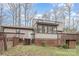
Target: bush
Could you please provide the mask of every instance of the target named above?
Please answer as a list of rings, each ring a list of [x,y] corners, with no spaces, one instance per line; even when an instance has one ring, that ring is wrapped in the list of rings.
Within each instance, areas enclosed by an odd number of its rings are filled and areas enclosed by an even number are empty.
[[[46,46],[44,42],[43,41],[41,45],[44,47]]]
[[[69,45],[65,44],[61,47],[66,48],[68,48],[68,46]]]
[[[57,47],[62,47],[62,45],[58,45]]]
[[[76,42],[77,45],[79,45],[79,42]]]

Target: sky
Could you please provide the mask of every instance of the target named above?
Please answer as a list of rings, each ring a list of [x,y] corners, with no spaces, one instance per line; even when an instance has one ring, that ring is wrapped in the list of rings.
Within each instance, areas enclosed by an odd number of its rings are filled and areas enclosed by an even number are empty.
[[[32,6],[33,10],[36,10],[37,11],[37,15],[41,15],[48,12],[53,9],[57,7],[54,6],[58,3],[33,3],[33,8]],[[72,4],[72,15],[74,15],[79,12],[79,3],[74,3],[76,4]],[[7,9],[8,9],[5,4],[5,6],[4,10],[5,8],[4,12],[8,15],[9,14]],[[7,19],[6,21],[3,22],[8,23],[12,22],[11,18]],[[64,3],[59,3],[58,6],[60,7],[64,5]]]
[[[57,7],[54,6],[58,3],[34,3],[32,4],[33,6],[32,5],[33,11],[34,9],[37,13],[38,14],[43,14],[50,11],[51,10]],[[75,13],[79,12],[79,3],[73,3],[75,4],[71,4],[73,5],[72,9],[73,13]],[[59,7],[64,5],[64,3],[59,3],[58,5]],[[7,12],[4,13],[7,13],[8,16],[9,12],[8,14],[7,11],[5,10],[3,10]],[[6,7],[5,5],[5,9],[9,9]]]
[[[38,14],[42,14],[50,10],[51,8],[52,10],[52,5],[49,3],[35,3],[37,4],[33,4],[33,9],[35,9],[36,10]]]
[[[33,5],[33,9],[37,11],[38,14],[42,14],[47,12],[56,7],[52,6],[56,4],[54,3],[50,4],[52,3],[36,3],[34,4]],[[73,6],[72,11],[77,12],[79,11],[79,3],[77,3],[73,4]],[[61,6],[64,4],[62,3],[58,4]]]

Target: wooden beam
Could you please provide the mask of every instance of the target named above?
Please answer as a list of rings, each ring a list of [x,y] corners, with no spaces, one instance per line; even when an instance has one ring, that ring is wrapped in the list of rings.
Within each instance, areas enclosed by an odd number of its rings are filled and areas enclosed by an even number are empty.
[[[3,34],[4,40],[3,38],[4,44],[4,50],[7,51],[7,47],[6,36],[4,34],[4,28],[3,30]]]

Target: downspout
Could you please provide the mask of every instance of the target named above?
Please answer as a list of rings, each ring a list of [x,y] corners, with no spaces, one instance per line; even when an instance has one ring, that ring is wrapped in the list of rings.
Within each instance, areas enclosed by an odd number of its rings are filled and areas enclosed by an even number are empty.
[[[59,40],[58,37],[57,27],[56,25],[56,29],[57,39],[57,47],[58,45]]]

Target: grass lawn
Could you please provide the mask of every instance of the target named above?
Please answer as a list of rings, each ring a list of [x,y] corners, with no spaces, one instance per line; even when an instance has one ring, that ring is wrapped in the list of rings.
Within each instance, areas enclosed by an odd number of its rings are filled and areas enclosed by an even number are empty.
[[[57,56],[76,56],[77,55],[78,57],[79,53],[79,47],[78,45],[76,49],[66,49],[59,47],[45,47],[32,45],[18,45],[9,49],[8,50],[8,51],[3,52],[2,55],[6,55],[10,56],[8,55],[13,56],[23,56],[21,55],[28,56],[54,56],[52,55]]]

